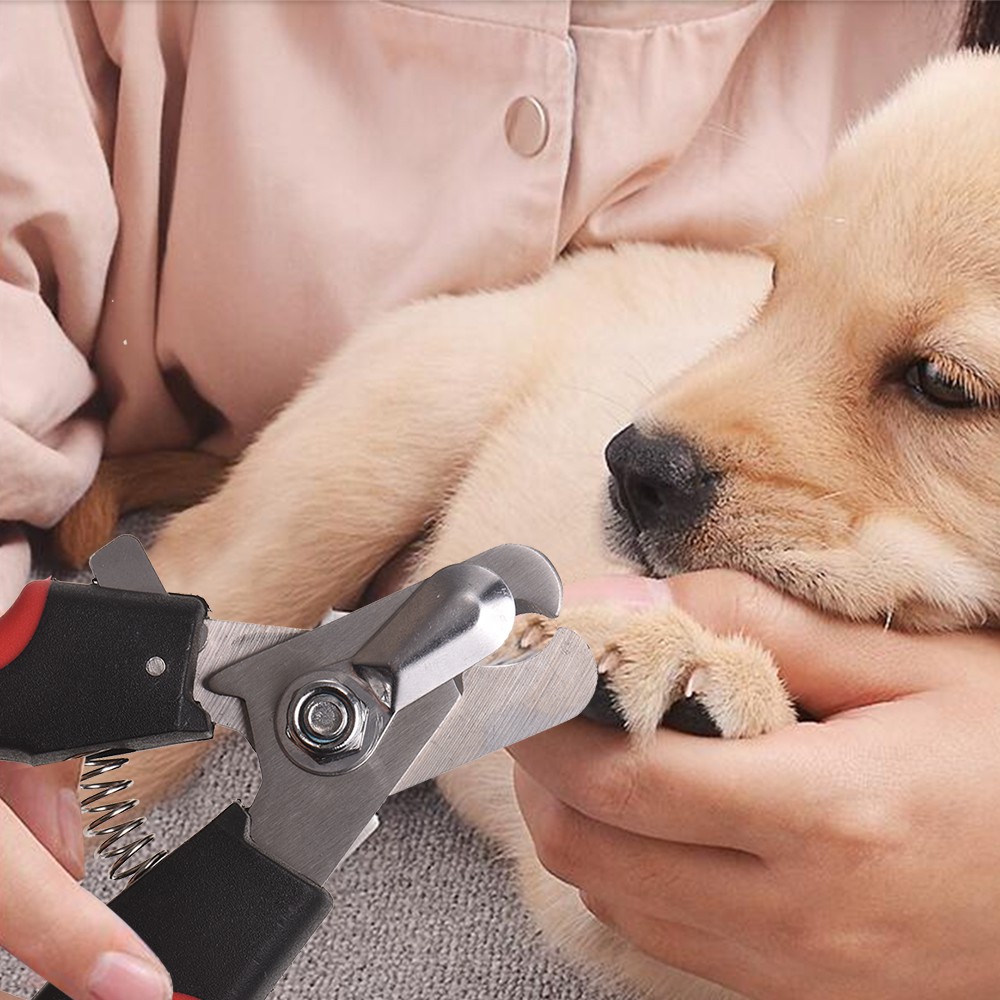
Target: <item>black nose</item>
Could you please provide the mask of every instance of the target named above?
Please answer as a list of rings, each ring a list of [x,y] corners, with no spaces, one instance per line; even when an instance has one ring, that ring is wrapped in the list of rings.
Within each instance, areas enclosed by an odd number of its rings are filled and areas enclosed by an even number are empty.
[[[653,530],[675,534],[691,529],[710,509],[715,499],[718,474],[707,468],[699,451],[690,441],[677,434],[644,436],[631,424],[614,437],[606,447],[605,458],[613,477],[612,492],[639,532]]]

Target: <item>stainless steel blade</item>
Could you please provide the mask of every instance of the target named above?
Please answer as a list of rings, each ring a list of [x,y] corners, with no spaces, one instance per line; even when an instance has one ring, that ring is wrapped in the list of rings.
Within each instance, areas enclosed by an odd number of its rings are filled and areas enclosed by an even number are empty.
[[[241,699],[212,691],[206,685],[207,680],[218,670],[246,657],[272,647],[303,632],[299,629],[257,625],[251,623],[206,619],[208,638],[199,656],[195,677],[193,695],[216,723],[238,731],[252,744],[245,708]]]
[[[463,674],[463,694],[394,787],[394,794],[580,715],[594,694],[597,681],[597,667],[589,648],[579,635],[567,629],[558,629],[548,644],[540,651],[510,662],[475,665]]]
[[[562,583],[558,573],[551,561],[541,552],[528,546],[511,543],[495,547],[465,561],[489,569],[502,579],[514,596],[516,614],[535,612],[551,618],[559,615],[562,598]]]

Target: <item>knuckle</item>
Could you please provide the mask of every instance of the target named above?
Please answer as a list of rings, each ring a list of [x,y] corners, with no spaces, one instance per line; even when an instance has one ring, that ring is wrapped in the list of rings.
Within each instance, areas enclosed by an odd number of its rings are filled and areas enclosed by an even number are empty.
[[[871,860],[899,850],[907,840],[909,825],[906,808],[894,795],[858,793],[841,800],[828,814],[825,821],[824,839],[828,846],[835,848],[844,860],[860,863]]]
[[[725,581],[725,592],[728,596],[729,606],[728,614],[731,621],[737,626],[743,626],[754,632],[763,623],[769,623],[775,614],[774,608],[775,598],[774,592],[759,580],[743,574],[727,571],[727,577]]]
[[[856,892],[836,893],[818,904],[814,896],[788,907],[772,923],[769,934],[771,942],[798,965],[810,968],[818,974],[819,981],[826,981],[829,977],[821,973],[857,980],[874,973],[891,957],[895,958],[901,943],[900,924],[889,914],[873,911],[867,900],[858,901]]]
[[[638,761],[634,751],[627,750],[605,760],[600,767],[594,769],[587,782],[582,786],[580,794],[580,809],[593,818],[613,824],[629,812],[635,803],[640,780]]]
[[[572,882],[579,867],[579,860],[576,845],[577,838],[574,837],[560,810],[552,810],[547,816],[532,825],[532,834],[536,854],[541,865],[551,874],[563,881]]]
[[[800,953],[800,957],[812,968],[820,969],[856,980],[875,972],[886,956],[886,944],[881,934],[866,927],[855,924],[844,923],[816,927]]]
[[[604,900],[601,897],[590,894],[585,894],[580,892],[580,900],[585,909],[589,911],[592,916],[600,922],[610,926],[615,926],[615,916],[612,907]]]

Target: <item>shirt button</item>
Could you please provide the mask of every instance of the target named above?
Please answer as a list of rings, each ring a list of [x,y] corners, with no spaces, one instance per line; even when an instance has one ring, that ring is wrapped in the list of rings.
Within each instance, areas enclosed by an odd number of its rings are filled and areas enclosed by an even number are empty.
[[[545,108],[539,100],[530,96],[521,96],[511,103],[506,112],[504,125],[507,142],[512,150],[522,156],[530,158],[538,154],[544,147],[548,139],[549,129],[547,114]]]

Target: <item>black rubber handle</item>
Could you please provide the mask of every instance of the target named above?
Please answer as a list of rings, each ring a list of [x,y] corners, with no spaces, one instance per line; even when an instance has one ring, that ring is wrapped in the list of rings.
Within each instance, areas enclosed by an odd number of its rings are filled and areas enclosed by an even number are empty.
[[[37,581],[30,583],[0,621],[0,758],[41,764],[108,748],[143,749],[212,736],[212,721],[192,696],[197,657],[204,638],[205,603],[198,597],[136,592],[90,585]]]
[[[235,803],[113,900],[110,905],[155,952],[171,974],[176,996],[201,1000],[262,1000],[332,907],[330,897],[320,886],[299,876],[258,850],[247,838],[249,816],[242,807]],[[35,1000],[67,1000],[63,993],[48,985],[35,995]]]

